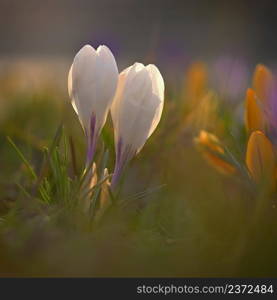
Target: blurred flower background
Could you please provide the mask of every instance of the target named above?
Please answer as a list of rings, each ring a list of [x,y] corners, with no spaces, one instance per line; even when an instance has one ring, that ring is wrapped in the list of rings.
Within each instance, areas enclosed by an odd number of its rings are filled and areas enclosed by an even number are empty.
[[[276,114],[277,10],[277,1],[249,1],[136,0],[90,0],[30,1],[0,0],[0,276],[277,276],[276,145]],[[165,95],[163,115],[156,130],[126,171],[119,199],[115,202],[106,184],[96,189],[100,199],[98,216],[86,215],[75,206],[79,196],[76,178],[80,178],[85,164],[86,142],[77,117],[72,110],[67,90],[67,75],[74,56],[86,43],[96,47],[106,44],[114,54],[120,72],[135,62],[157,65],[165,81]],[[96,159],[106,164],[105,176],[113,170],[115,159],[112,122],[109,116],[96,149]],[[101,169],[100,163],[95,168]]]

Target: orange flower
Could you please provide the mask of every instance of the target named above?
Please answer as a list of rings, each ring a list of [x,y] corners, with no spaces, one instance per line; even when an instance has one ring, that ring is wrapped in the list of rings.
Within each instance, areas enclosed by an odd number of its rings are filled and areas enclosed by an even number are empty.
[[[231,175],[235,173],[236,171],[235,167],[229,163],[215,155],[207,152],[204,152],[203,155],[207,162],[213,167],[220,173],[226,175]]]
[[[185,90],[186,99],[188,100],[190,104],[195,105],[203,97],[207,90],[207,70],[205,65],[201,62],[194,62],[190,67],[186,75]]]
[[[261,64],[258,64],[255,69],[253,79],[253,88],[255,91],[258,98],[261,102],[265,104],[268,103],[269,99],[271,95],[273,84],[273,77],[271,72],[268,68]]]
[[[220,145],[219,139],[213,134],[208,132],[204,130],[201,130],[199,136],[195,138],[195,142],[202,147],[205,147],[209,149],[210,151],[219,153],[220,154],[224,154],[224,150]]]
[[[257,98],[256,94],[253,89],[248,88],[246,95],[245,120],[246,130],[250,133],[255,130],[259,130],[264,131],[265,129],[265,120],[261,105],[261,104]]]
[[[195,138],[195,141],[201,152],[206,161],[219,172],[226,175],[230,175],[235,173],[236,171],[235,167],[224,159],[224,156],[225,152],[218,139],[214,134],[209,133],[206,131],[202,130],[199,135],[199,136]]]
[[[275,159],[275,155],[272,144],[268,138],[267,138],[263,132],[259,131],[254,131],[251,135],[248,142],[246,156],[246,164],[248,168],[250,174],[253,179],[256,183],[260,183],[267,184],[272,187],[275,187],[275,165],[276,161]]]

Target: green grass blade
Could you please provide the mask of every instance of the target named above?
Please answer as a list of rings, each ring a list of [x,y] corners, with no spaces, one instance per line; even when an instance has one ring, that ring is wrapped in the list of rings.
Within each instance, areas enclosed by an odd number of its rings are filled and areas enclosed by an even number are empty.
[[[7,139],[10,144],[14,149],[20,158],[27,168],[30,174],[34,180],[37,180],[37,176],[34,170],[31,165],[28,161],[23,154],[15,144],[10,137],[7,137]]]

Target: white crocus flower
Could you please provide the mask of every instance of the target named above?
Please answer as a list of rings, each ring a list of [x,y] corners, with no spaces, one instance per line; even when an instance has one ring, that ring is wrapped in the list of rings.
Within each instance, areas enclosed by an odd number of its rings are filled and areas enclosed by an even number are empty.
[[[146,66],[140,63],[136,63],[121,72],[115,97],[112,106],[111,111],[115,134],[116,156],[116,164],[112,182],[113,187],[118,181],[121,173],[126,164],[134,155],[138,153],[157,126],[160,120],[163,108],[164,100],[164,81],[157,67],[151,64]]]
[[[87,159],[87,165],[92,162],[97,139],[105,123],[107,116],[107,114],[111,106],[113,98],[115,94],[118,80],[118,68],[114,57],[108,47],[104,46],[99,46],[96,50],[89,45],[85,45],[77,54],[74,59],[68,75],[68,90],[72,105],[79,118],[86,135],[88,144]]]

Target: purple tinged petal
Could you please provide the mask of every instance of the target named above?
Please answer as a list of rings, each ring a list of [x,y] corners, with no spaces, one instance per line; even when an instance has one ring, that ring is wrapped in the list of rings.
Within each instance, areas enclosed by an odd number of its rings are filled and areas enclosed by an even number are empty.
[[[111,183],[111,188],[114,189],[119,182],[123,172],[126,167],[128,163],[133,157],[135,153],[129,145],[125,145],[125,147],[121,137],[120,139],[119,137],[119,141],[116,146],[116,160],[114,172]]]
[[[88,145],[87,146],[87,151],[86,166],[88,167],[93,160],[94,155],[96,147],[97,137],[98,139],[98,133],[96,129],[96,119],[95,115],[92,115],[90,121],[90,125],[89,132],[86,131],[87,141]]]

